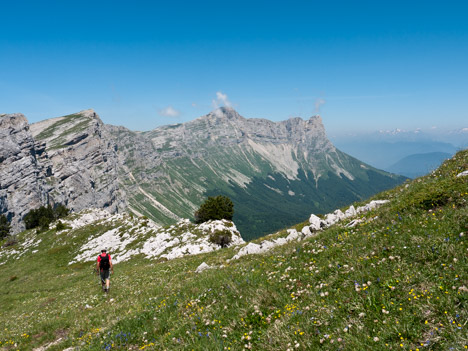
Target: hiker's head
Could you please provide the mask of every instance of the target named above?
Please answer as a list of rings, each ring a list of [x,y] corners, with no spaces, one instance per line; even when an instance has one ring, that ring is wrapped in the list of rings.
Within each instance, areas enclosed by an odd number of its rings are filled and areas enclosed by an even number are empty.
[[[105,253],[108,251],[106,249],[102,249],[101,252],[101,253]]]

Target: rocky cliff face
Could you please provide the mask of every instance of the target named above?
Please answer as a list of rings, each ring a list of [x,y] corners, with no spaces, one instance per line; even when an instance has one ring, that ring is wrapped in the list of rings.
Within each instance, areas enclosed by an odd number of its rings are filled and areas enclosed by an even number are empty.
[[[29,127],[27,120],[23,114],[9,114],[0,116],[0,213],[6,215],[11,224],[13,229],[17,231],[24,229],[24,225],[21,221],[23,216],[32,208],[36,208],[43,204],[48,203],[49,199],[50,186],[47,185],[46,178],[50,171],[50,165],[46,162],[39,161],[45,152],[45,144],[40,142],[36,142],[31,133]]]
[[[76,114],[47,120],[29,126],[25,116],[17,114],[1,116],[0,135],[2,148],[0,152],[0,213],[7,213],[15,232],[24,229],[21,220],[28,211],[42,205],[62,203],[72,210],[77,211],[91,207],[107,209],[111,214],[126,209],[125,196],[121,194],[118,185],[118,167],[117,148],[103,126],[102,122],[94,111],[88,110]]]
[[[107,209],[110,213],[114,213],[125,208],[125,196],[121,194],[118,185],[118,166],[117,147],[111,138],[97,114],[92,110],[86,110],[72,115],[47,120],[31,125],[31,131],[34,137],[46,145],[47,156],[51,163],[53,171],[48,180],[54,186],[51,195],[55,202],[62,203],[72,210],[77,211],[90,207]]]

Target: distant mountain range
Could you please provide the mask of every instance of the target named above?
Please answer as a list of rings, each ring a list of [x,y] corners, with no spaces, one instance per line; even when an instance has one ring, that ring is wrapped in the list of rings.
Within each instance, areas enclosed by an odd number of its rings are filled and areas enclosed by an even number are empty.
[[[104,208],[113,213],[127,210],[141,216],[147,216],[161,224],[174,223],[181,218],[192,218],[194,212],[207,196],[222,194],[231,197],[235,206],[234,220],[245,240],[255,238],[304,220],[312,213],[325,213],[401,183],[405,178],[378,170],[340,151],[327,139],[320,116],[314,116],[307,120],[296,118],[277,123],[264,119],[246,119],[230,108],[221,108],[191,122],[160,127],[148,132],[134,132],[122,127],[104,125],[95,112],[89,109],[72,115],[45,120],[29,126],[25,117],[20,114],[0,116],[0,142],[7,147],[0,152],[0,213],[5,213],[17,230],[22,229],[22,217],[31,209],[47,203],[63,203],[75,211],[91,207]]]
[[[335,145],[345,152],[377,168],[414,178],[426,174],[433,169],[437,168],[443,160],[468,147],[468,128],[461,128],[456,130],[446,131],[433,128],[429,130],[418,129],[413,131],[400,130],[400,129],[342,136],[333,138]]]
[[[405,157],[390,167],[386,168],[390,172],[398,174],[403,175],[410,178],[414,178],[422,176],[434,170],[444,161],[453,156],[449,153],[439,152],[432,152],[430,153],[416,154]]]
[[[456,147],[448,143],[436,141],[403,141],[369,140],[363,138],[359,140],[336,141],[337,147],[358,158],[378,168],[387,170],[405,157],[416,154],[422,154],[436,152],[446,153],[452,155],[457,151]]]

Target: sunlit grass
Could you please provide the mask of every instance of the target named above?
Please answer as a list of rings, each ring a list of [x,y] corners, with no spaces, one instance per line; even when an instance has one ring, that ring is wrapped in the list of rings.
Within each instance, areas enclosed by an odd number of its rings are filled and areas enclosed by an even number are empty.
[[[432,174],[379,195],[392,201],[379,209],[363,215],[364,221],[354,228],[348,228],[342,223],[323,231],[313,238],[279,247],[263,255],[251,255],[227,262],[235,253],[234,249],[224,249],[216,252],[164,262],[155,262],[140,257],[116,265],[109,296],[102,294],[97,276],[93,274],[94,262],[68,266],[69,257],[86,238],[88,227],[72,238],[52,231],[39,234],[42,240],[34,252],[16,259],[14,254],[0,269],[0,304],[2,311],[0,318],[0,348],[26,350],[60,340],[48,350],[62,350],[72,346],[82,350],[324,350],[462,350],[468,347],[467,320],[468,283],[467,279],[468,177],[457,177],[458,173],[468,169],[468,151],[459,153]],[[217,268],[198,273],[194,271],[202,261]],[[34,233],[26,232],[17,237],[21,243]]]

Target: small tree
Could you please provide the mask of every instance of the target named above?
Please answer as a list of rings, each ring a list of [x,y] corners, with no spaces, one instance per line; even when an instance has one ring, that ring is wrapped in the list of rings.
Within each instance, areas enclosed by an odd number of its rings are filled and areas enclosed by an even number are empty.
[[[45,217],[40,217],[39,222],[39,231],[45,231],[49,230],[49,225],[51,221],[49,218]]]
[[[194,214],[196,224],[205,222],[209,220],[222,220],[220,219],[232,220],[234,212],[234,205],[230,199],[225,196],[219,195],[215,197],[209,197],[200,207]]]
[[[2,214],[1,216],[0,214],[0,239],[7,237],[10,231],[11,227],[6,216]]]
[[[65,217],[70,213],[70,211],[66,206],[62,204],[58,204],[55,208],[54,211],[54,215],[55,219],[57,219]]]
[[[33,209],[25,215],[23,219],[25,224],[26,229],[30,229],[38,227],[41,227],[41,231],[48,230],[50,223],[57,219],[62,218],[68,215],[69,211],[64,205],[60,204],[54,209],[49,205],[47,206],[42,206],[36,209]]]

